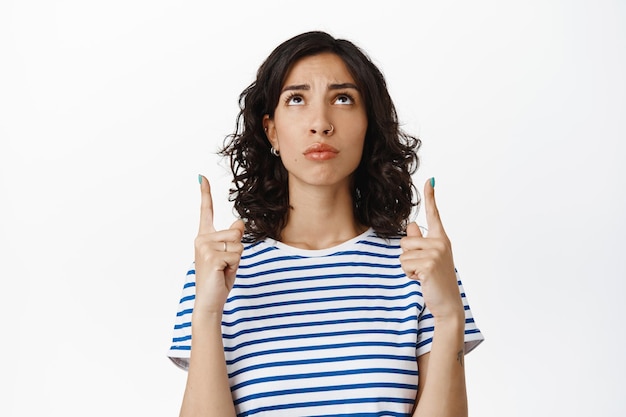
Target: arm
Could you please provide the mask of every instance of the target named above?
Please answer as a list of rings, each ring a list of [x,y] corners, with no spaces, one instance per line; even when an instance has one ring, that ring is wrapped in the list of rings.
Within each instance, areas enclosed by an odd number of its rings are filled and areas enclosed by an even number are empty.
[[[222,339],[221,326],[223,308],[229,293],[233,285],[243,249],[241,242],[244,226],[241,220],[236,221],[229,230],[216,231],[213,225],[213,209],[209,183],[204,177],[200,177],[202,202],[199,231],[195,243],[196,292],[192,317],[192,342],[187,382],[180,413],[180,417],[232,417],[236,415],[229,384]]]
[[[418,356],[419,381],[417,405],[413,417],[456,416],[468,416],[467,399],[465,382],[463,341],[464,325],[464,316],[457,319],[444,322],[436,322],[431,352]]]
[[[450,242],[444,230],[434,198],[434,179],[427,182],[424,192],[426,212],[429,229],[428,236],[424,237],[416,223],[412,223],[407,226],[407,235],[401,241],[403,252],[400,258],[401,264],[408,277],[419,281],[424,300],[434,319],[434,331],[431,352],[418,357],[419,381],[417,404],[413,417],[464,417],[468,416],[464,368],[463,364],[465,315],[463,302],[459,292]]]
[[[192,318],[192,347],[186,387],[180,413],[180,417],[203,416],[214,416],[218,417],[236,416],[229,385],[223,347],[221,331],[221,314],[200,312],[194,311]]]

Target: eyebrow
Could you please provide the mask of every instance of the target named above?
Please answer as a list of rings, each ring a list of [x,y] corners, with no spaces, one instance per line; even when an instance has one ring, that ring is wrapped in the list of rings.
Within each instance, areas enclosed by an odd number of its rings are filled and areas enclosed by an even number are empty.
[[[350,88],[359,91],[359,88],[355,84],[351,83],[340,83],[338,84],[331,84],[328,86],[329,90],[333,90],[346,89]],[[310,85],[306,84],[300,84],[298,85],[289,85],[284,87],[281,92],[282,93],[286,91],[301,90],[309,90],[311,89]]]
[[[343,83],[339,84],[333,84],[329,85],[329,89],[331,90],[342,89],[346,89],[350,88],[359,91],[359,89],[356,84],[350,83]]]

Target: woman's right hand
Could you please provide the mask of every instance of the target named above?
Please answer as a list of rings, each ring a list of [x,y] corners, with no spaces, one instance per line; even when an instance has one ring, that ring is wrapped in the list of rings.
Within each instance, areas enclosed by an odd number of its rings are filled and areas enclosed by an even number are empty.
[[[244,223],[240,220],[235,221],[228,230],[215,231],[213,220],[213,205],[209,182],[203,175],[199,176],[201,188],[201,209],[198,235],[195,240],[195,267],[196,289],[194,312],[201,312],[222,314],[224,304],[233,285],[243,249],[241,241],[244,231]]]

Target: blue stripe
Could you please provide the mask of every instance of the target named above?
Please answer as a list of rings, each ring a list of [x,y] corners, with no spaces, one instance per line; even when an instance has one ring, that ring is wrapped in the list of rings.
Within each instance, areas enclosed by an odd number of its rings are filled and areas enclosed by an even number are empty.
[[[424,314],[419,317],[419,322],[421,322],[425,320],[433,319],[435,317],[432,314],[428,313],[426,314]]]
[[[421,348],[422,347],[431,343],[432,343],[432,337],[427,339],[426,339],[417,344],[417,349]]]
[[[432,326],[430,327],[424,327],[419,329],[418,331],[418,335],[420,335],[426,332],[433,332],[435,328]]]
[[[174,343],[177,342],[181,342],[189,340],[191,340],[191,335],[185,335],[187,336],[177,337],[173,338],[172,342]]]
[[[400,413],[386,410],[386,411],[375,412],[371,413],[356,413],[344,414],[346,413],[338,414],[328,414],[313,416],[306,416],[309,417],[411,417],[411,414],[404,413]]]
[[[370,246],[377,247],[385,249],[399,249],[402,247],[399,245],[387,245],[375,242],[367,241],[363,240],[358,242],[358,244],[368,245]]]
[[[417,317],[414,315],[403,318],[359,318],[323,321],[307,322],[297,322],[293,323],[245,329],[231,335],[229,334],[223,334],[223,339],[234,339],[244,334],[282,329],[305,327],[314,327],[332,325],[348,324],[381,322],[386,323],[405,323],[409,321],[416,321]],[[229,327],[233,326],[227,326],[223,321],[222,325]],[[416,331],[417,327],[411,329]],[[276,315],[282,317],[285,315]]]
[[[434,338],[428,338],[417,344],[417,349],[429,344],[432,343],[433,339]],[[477,329],[468,329],[470,330],[465,330],[464,333],[466,335],[477,333],[479,333],[479,330]]]
[[[435,331],[435,327],[433,326],[429,327],[424,327],[419,329],[418,334],[419,335],[423,334],[421,333],[433,332]],[[463,331],[466,334],[478,333],[480,331],[477,329],[467,329]]]
[[[190,275],[194,275],[195,273],[195,269],[192,269],[188,270],[186,274],[187,276]]]
[[[348,312],[367,311],[405,311],[412,308],[416,308],[421,311],[423,307],[417,303],[412,303],[406,306],[390,307],[384,307],[380,306],[370,307],[349,307],[319,310],[309,310],[292,312],[250,317],[246,317],[230,322],[222,321],[222,326],[231,327],[244,322],[255,321],[294,316],[313,315]]]
[[[272,411],[281,409],[302,408],[320,407],[322,406],[367,403],[379,403],[386,402],[395,403],[414,404],[414,399],[386,397],[380,397],[376,398],[361,398],[319,401],[311,402],[295,403],[275,405],[262,407],[244,412],[238,415],[238,417],[243,417],[267,411]]]
[[[415,362],[416,358],[412,356],[384,355],[380,354],[371,354],[369,355],[357,355],[338,357],[332,357],[312,359],[295,360],[264,363],[260,363],[241,369],[229,374],[228,377],[231,378],[240,374],[254,370],[275,367],[292,366],[314,364],[337,362],[378,359],[407,361],[410,362]]]
[[[178,330],[186,327],[190,327],[191,326],[191,322],[184,322],[186,323],[176,324],[174,327],[175,330]]]
[[[317,298],[297,300],[292,300],[265,304],[241,306],[230,310],[224,310],[223,315],[230,315],[240,311],[251,310],[255,310],[267,308],[272,308],[284,306],[318,303],[330,303],[342,301],[359,300],[383,300],[387,301],[396,300],[400,300],[410,298],[414,296],[420,296],[420,294],[416,292],[411,292],[397,296],[385,296],[375,295],[371,296],[363,295],[352,296],[332,297]]]
[[[413,328],[400,331],[376,329],[356,330],[333,332],[315,333],[310,333],[294,335],[273,337],[274,338],[256,339],[241,343],[233,347],[224,348],[225,351],[232,352],[244,347],[256,344],[269,343],[280,341],[304,339],[314,338],[342,336],[372,334],[386,334],[397,335],[418,334],[417,329]]]
[[[349,256],[353,255],[362,256],[379,257],[377,258],[392,259],[396,260],[399,258],[399,254],[387,254],[371,252],[352,250],[354,251],[342,251],[334,253],[328,256]]]
[[[250,259],[270,251],[277,250],[279,249],[275,247],[268,247],[260,251],[254,252],[248,255],[244,255],[240,258],[243,259]],[[244,247],[244,253],[254,248],[260,244],[264,242],[263,241],[259,241]]]
[[[404,273],[391,275],[383,274],[350,273],[343,274],[308,275],[304,277],[278,279],[274,279],[251,284],[243,284],[235,283],[234,288],[254,288],[271,285],[280,285],[286,283],[293,283],[318,280],[329,279],[338,280],[342,278],[356,278],[363,279],[367,278],[378,279],[392,279],[407,278]],[[414,285],[420,285],[419,281],[411,280]]]
[[[252,299],[276,296],[281,295],[301,293],[323,291],[347,290],[366,289],[364,290],[372,289],[393,290],[406,288],[407,287],[413,285],[409,280],[403,284],[399,285],[381,285],[355,284],[330,286],[308,287],[262,293],[247,294],[243,295],[238,295],[228,298],[227,302],[232,302],[241,299]],[[419,292],[415,292],[421,297],[423,295]]]
[[[419,373],[415,370],[388,368],[366,368],[364,369],[351,369],[339,371],[331,371],[302,374],[280,375],[247,380],[231,387],[231,391],[235,391],[246,386],[262,383],[299,379],[306,379],[330,377],[351,375],[372,374],[378,373],[385,374],[401,374],[414,376],[418,376]]]
[[[393,265],[383,265],[374,263],[358,262],[341,262],[339,263],[333,263],[314,265],[295,266],[266,270],[253,274],[244,275],[244,274],[237,275],[238,278],[244,279],[269,275],[276,273],[308,270],[317,269],[330,268],[353,267],[373,268],[392,269],[401,269],[401,264]]]
[[[195,299],[195,295],[190,295],[188,296],[182,297],[179,302],[180,303],[187,302],[185,301],[190,301]]]
[[[246,269],[277,262],[291,261],[305,259],[303,256],[293,255],[287,256],[281,256],[262,260],[255,263],[240,265],[238,269]]]
[[[191,287],[195,287],[196,285],[195,281],[193,282],[188,282],[184,284],[183,289],[186,289]],[[195,270],[194,273],[195,275]]]
[[[408,342],[403,343],[383,342],[353,342],[351,343],[345,343],[324,345],[304,346],[300,346],[288,348],[273,349],[262,351],[258,351],[239,356],[232,360],[226,361],[227,365],[231,365],[244,360],[255,357],[269,355],[284,353],[304,352],[309,351],[318,351],[349,348],[356,347],[387,347],[396,348],[409,347],[414,348],[416,343]]]
[[[179,317],[183,316],[184,315],[189,314],[193,312],[193,308],[189,309],[187,309],[177,312],[176,316]]]
[[[238,405],[247,401],[261,398],[308,393],[332,391],[337,391],[374,388],[391,388],[417,391],[417,385],[410,384],[394,383],[379,382],[377,383],[363,383],[343,385],[327,386],[315,387],[297,388],[252,394],[248,396],[237,399],[233,404]]]
[[[191,346],[183,345],[185,346],[178,346],[174,345],[169,348],[172,350],[184,350],[189,351],[191,350]]]

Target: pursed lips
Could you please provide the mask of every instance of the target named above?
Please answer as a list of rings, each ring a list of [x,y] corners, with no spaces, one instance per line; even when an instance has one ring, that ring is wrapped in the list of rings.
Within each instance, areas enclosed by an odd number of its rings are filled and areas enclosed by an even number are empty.
[[[339,152],[338,150],[330,145],[321,143],[315,143],[306,148],[306,149],[303,153],[307,159],[316,160],[324,160],[331,159],[337,156]]]

